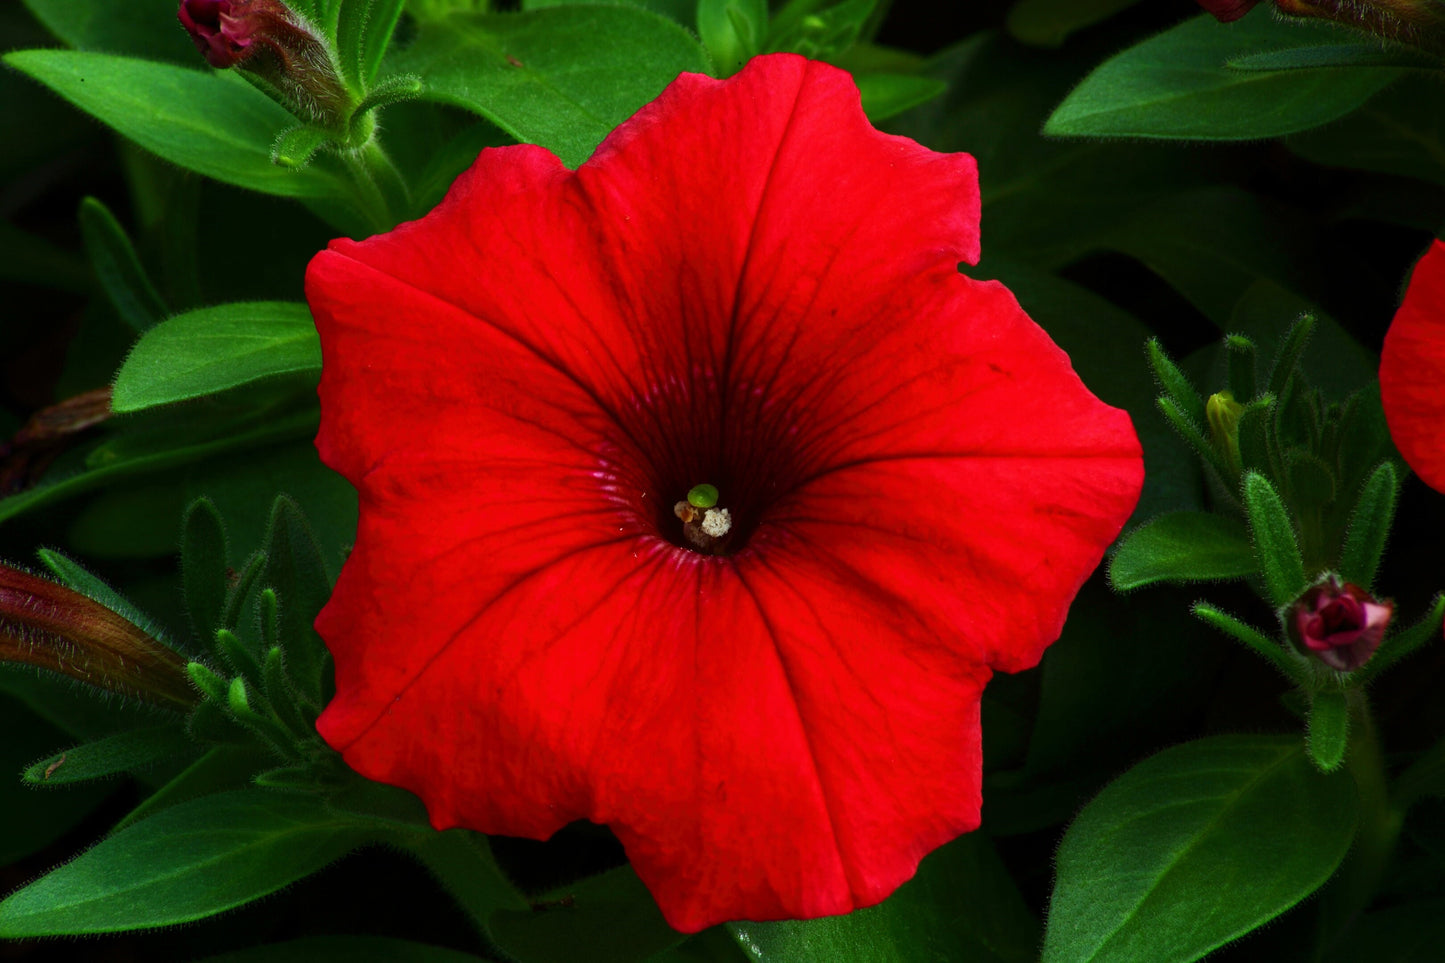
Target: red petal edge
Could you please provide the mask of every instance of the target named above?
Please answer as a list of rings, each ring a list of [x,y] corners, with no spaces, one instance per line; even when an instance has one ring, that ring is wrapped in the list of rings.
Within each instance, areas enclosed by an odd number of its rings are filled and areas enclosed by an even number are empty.
[[[1403,302],[1384,340],[1380,371],[1381,399],[1390,432],[1404,459],[1426,484],[1445,493],[1445,242],[1436,240],[1415,268]]]
[[[979,199],[973,162],[872,130],[846,73],[790,55],[769,55],[726,81],[686,74],[614,133],[574,175],[539,147],[489,148],[428,217],[362,243],[338,240],[311,262],[306,287],[323,345],[321,455],[360,490],[358,542],[317,625],[335,656],[338,692],[317,727],[361,774],[418,792],[436,826],[544,838],[575,818],[611,825],[672,926],[690,932],[724,920],[813,917],[875,904],[912,875],[923,854],[979,824],[982,761],[978,698],[992,670],[1028,668],[1059,633],[1070,602],[1132,510],[1142,482],[1142,456],[1128,417],[1088,394],[1061,353],[1001,286],[958,275],[957,262],[977,260]],[[789,466],[794,488],[769,506],[744,550],[704,557],[660,538],[649,506],[677,496],[647,488],[647,467],[682,444],[700,452],[764,449]]]

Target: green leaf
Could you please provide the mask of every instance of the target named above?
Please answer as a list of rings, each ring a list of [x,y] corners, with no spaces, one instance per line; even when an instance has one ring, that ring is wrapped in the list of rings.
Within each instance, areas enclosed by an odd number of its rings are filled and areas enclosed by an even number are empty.
[[[186,65],[199,65],[203,60],[183,29],[158,29],[158,25],[175,26],[177,3],[173,0],[126,0],[122,4],[111,0],[25,0],[25,6],[53,33],[70,46],[82,50],[131,55],[152,60],[164,60]]]
[[[1307,728],[1306,743],[1310,759],[1320,771],[1328,773],[1337,770],[1344,760],[1349,739],[1349,711],[1346,693],[1339,690],[1327,689],[1315,692],[1311,700]]]
[[[224,524],[219,513],[209,499],[202,498],[190,503],[182,525],[181,570],[184,598],[193,636],[202,645],[209,643],[220,625],[228,588],[228,549]]]
[[[164,639],[164,635],[154,621],[104,581],[64,554],[50,549],[38,549],[37,555],[45,566],[66,586],[90,598],[120,615],[158,639]]]
[[[799,0],[783,7],[777,14],[765,45],[767,52],[794,52],[810,58],[830,60],[839,57],[860,40],[878,5],[878,0],[842,0],[823,9],[817,9],[818,3]]]
[[[249,302],[194,310],[163,321],[141,338],[116,376],[111,408],[118,413],[131,412],[208,395],[270,377],[293,374],[316,375],[321,363],[319,340],[307,305],[288,302]]]
[[[36,762],[22,773],[22,781],[34,786],[63,786],[144,769],[161,762],[170,762],[199,754],[201,750],[178,723],[118,733],[100,740],[76,746]]]
[[[79,220],[82,234],[89,257],[103,288],[122,319],[137,331],[145,331],[166,316],[169,312],[144,270],[129,238],[115,217],[103,203],[93,197],[86,197],[80,205]]]
[[[530,963],[571,963],[584,959],[591,963],[626,963],[645,959],[681,943],[685,936],[667,925],[649,892],[628,865],[550,891],[532,902],[533,909],[499,911],[490,916],[489,932],[496,944],[512,956]]]
[[[1281,499],[1267,479],[1257,472],[1247,472],[1244,479],[1243,494],[1257,558],[1273,603],[1278,608],[1292,603],[1306,587],[1303,564],[1293,525]]]
[[[1400,481],[1393,464],[1387,461],[1380,464],[1367,481],[1356,504],[1347,532],[1340,563],[1340,574],[1344,580],[1371,592],[1394,517]]]
[[[754,963],[934,963],[938,961],[968,961],[972,963],[1027,963],[1035,959],[1039,924],[1029,911],[988,837],[975,833],[960,838],[924,858],[914,879],[904,884],[883,903],[842,916],[805,921],[728,924],[736,939]]]
[[[369,90],[375,77],[405,4],[403,0],[344,0],[339,7],[336,32],[336,45],[343,73],[352,87],[359,92]]]
[[[1245,526],[1234,519],[1202,512],[1178,512],[1154,519],[1125,536],[1109,564],[1110,583],[1119,591],[1127,591],[1161,581],[1178,582],[1221,580],[1246,577],[1259,571]]]
[[[1267,389],[1272,395],[1283,396],[1288,381],[1296,375],[1302,358],[1315,329],[1315,318],[1309,314],[1303,314],[1298,317],[1280,344],[1272,363],[1267,383]]]
[[[296,125],[296,118],[232,72],[206,72],[110,54],[54,50],[32,50],[9,53],[2,59],[157,156],[216,180],[265,193],[341,204],[350,201],[350,188],[329,164],[317,163],[302,170],[289,170],[270,163],[271,147],[279,131]],[[344,229],[357,225],[338,223]]]
[[[246,740],[243,745],[219,745],[207,752],[142,802],[113,827],[112,834],[145,821],[165,810],[193,800],[198,800],[228,791],[249,789],[253,774],[275,766],[275,756],[257,747],[247,732],[226,720],[234,728],[235,732]],[[210,703],[202,703],[191,718],[191,728],[196,729],[195,722],[208,710],[215,711],[220,718],[226,718]]]
[[[875,123],[924,103],[944,93],[948,87],[945,83],[933,78],[906,74],[886,73],[871,73],[854,76],[859,89],[864,110],[871,121]]]
[[[367,935],[339,935],[310,937],[278,943],[269,943],[202,959],[197,963],[477,963],[482,958],[453,949],[393,938]]]
[[[1337,43],[1317,46],[1298,47],[1236,57],[1228,61],[1227,66],[1234,70],[1256,71],[1294,70],[1327,67],[1397,67],[1413,69],[1437,69],[1440,63],[1423,54],[1399,47],[1363,43],[1357,44]]]
[[[718,76],[729,76],[738,71],[748,59],[759,53],[767,30],[768,10],[766,0],[698,0],[696,17],[698,33],[716,68]]]
[[[1238,22],[1226,26],[1205,13],[1130,48],[1097,68],[1067,97],[1045,124],[1044,133],[1054,135],[1224,140],[1261,139],[1311,129],[1352,112],[1401,74],[1396,67],[1365,67],[1245,71],[1231,69],[1225,64],[1238,57],[1339,42],[1339,38],[1354,36],[1331,26],[1277,22],[1268,8],[1261,8]]]
[[[1163,349],[1156,338],[1150,338],[1146,343],[1147,356],[1159,386],[1175,403],[1179,411],[1189,418],[1195,426],[1205,425],[1206,409],[1205,401],[1185,374]]]
[[[1044,947],[1043,963],[1138,963],[1188,963],[1289,909],[1328,880],[1352,844],[1357,817],[1354,786],[1346,775],[1323,776],[1309,764],[1297,737],[1218,736],[1171,748],[1144,761],[1110,785],[1080,813],[1061,843]]]
[[[313,533],[296,503],[287,496],[279,496],[273,505],[265,552],[267,561],[261,576],[261,583],[274,589],[279,597],[281,642],[290,677],[301,689],[301,694],[317,707],[325,705],[330,696],[330,657],[313,624],[318,613],[330,596],[331,582]]]
[[[7,684],[0,700],[0,729],[7,735],[0,743],[0,771],[8,776],[0,785],[0,859],[8,866],[49,845],[69,832],[113,790],[113,785],[79,785],[59,793],[37,792],[13,778],[13,774],[28,766],[41,754],[75,741],[75,735],[61,730],[11,696],[12,684]],[[10,666],[11,674],[27,673],[21,680],[7,679],[33,687],[39,676],[26,667]],[[73,698],[82,699],[91,706],[97,705],[95,698],[66,691]],[[40,695],[48,712],[54,716],[56,700],[43,700],[43,690]],[[47,680],[51,689],[67,687],[68,682]]]
[[[581,164],[608,133],[656,95],[682,71],[707,72],[708,62],[701,48],[679,24],[632,6],[581,5],[502,14],[459,13],[422,23],[417,40],[394,60],[396,70],[418,74],[425,84],[424,97],[477,112],[521,141],[538,144],[555,152],[570,168]]]
[[[74,860],[54,870],[0,902],[0,934],[7,938],[34,936],[115,932],[176,924],[201,919],[260,898],[318,870],[369,840],[369,828],[330,813],[317,798],[244,789],[182,803],[113,834]]]
[[[1009,10],[1006,25],[1010,34],[1023,43],[1045,47],[1060,47],[1070,34],[1103,21],[1123,10],[1135,5],[1140,0],[1019,0]]]
[[[1327,126],[1288,138],[1289,149],[1309,160],[1322,165],[1391,174],[1445,186],[1445,112],[1438,111],[1439,84],[1437,75],[1411,73],[1360,109]],[[1411,196],[1419,198],[1418,186],[1412,185]]]
[[[1371,659],[1351,677],[1361,684],[1366,683],[1428,643],[1440,641],[1442,617],[1445,617],[1445,595],[1437,595],[1425,617],[1413,626],[1387,637]]]

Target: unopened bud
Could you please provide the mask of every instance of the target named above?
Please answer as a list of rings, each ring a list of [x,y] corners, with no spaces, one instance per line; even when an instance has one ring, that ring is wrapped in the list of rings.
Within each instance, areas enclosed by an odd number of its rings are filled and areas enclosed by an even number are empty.
[[[55,583],[0,564],[0,661],[26,664],[67,676],[90,685],[182,711],[190,710],[200,698],[187,678],[186,659],[122,616],[85,595]]]
[[[178,17],[199,51],[214,68],[240,67],[267,81],[296,114],[335,128],[344,123],[353,105],[352,98],[340,78],[329,45],[307,19],[279,0],[181,0]]]
[[[1223,391],[1211,395],[1206,404],[1206,414],[1213,447],[1235,472],[1241,468],[1239,441],[1239,421],[1245,407],[1237,402],[1230,391]]]
[[[1393,602],[1378,600],[1354,584],[1342,583],[1332,574],[1305,592],[1291,607],[1286,616],[1288,634],[1298,648],[1317,657],[1336,671],[1349,672],[1359,668],[1372,656],[1383,638],[1393,615]]]

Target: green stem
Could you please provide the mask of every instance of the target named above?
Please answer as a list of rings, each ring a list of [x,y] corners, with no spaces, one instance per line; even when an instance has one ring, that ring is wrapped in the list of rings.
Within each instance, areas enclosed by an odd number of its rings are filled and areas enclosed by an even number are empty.
[[[485,836],[464,829],[454,829],[443,832],[425,830],[400,836],[397,841],[420,860],[468,916],[479,933],[490,941],[489,917],[498,910],[527,910],[531,906],[497,867]]]
[[[401,174],[373,135],[360,147],[343,155],[359,192],[363,209],[374,226],[380,231],[389,230],[406,217],[410,209],[410,190]]]
[[[1384,758],[1365,692],[1354,688],[1348,693],[1351,722],[1351,732],[1347,766],[1356,783],[1359,805],[1359,821],[1354,846],[1329,888],[1322,895],[1320,906],[1320,938],[1317,959],[1372,902],[1396,845],[1403,825],[1403,811],[1392,804],[1388,787]]]

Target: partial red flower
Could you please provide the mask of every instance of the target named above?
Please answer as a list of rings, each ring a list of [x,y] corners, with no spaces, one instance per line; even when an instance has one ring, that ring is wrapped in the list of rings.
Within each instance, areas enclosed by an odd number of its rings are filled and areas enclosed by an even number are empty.
[[[1127,415],[1092,397],[1058,349],[998,283],[969,280],[956,265],[977,259],[979,199],[974,161],[872,130],[846,73],[791,55],[772,55],[724,81],[686,73],[618,130],[574,173],[537,146],[487,149],[428,217],[360,243],[339,239],[312,261],[306,282],[324,353],[320,453],[360,489],[358,542],[317,625],[335,655],[338,692],[318,728],[361,774],[418,792],[436,824],[542,839],[577,818],[610,825],[672,925],[688,932],[725,920],[823,916],[878,902],[912,875],[923,854],[980,823],[979,694],[992,671],[1030,668],[1059,633],[1071,600],[1131,511],[1142,483],[1141,451]]]
[[[1330,667],[1342,672],[1350,672],[1362,666],[1373,654],[1382,640],[1393,615],[1393,602],[1378,600],[1359,587],[1331,577],[1309,589],[1291,608],[1287,620],[1287,627],[1296,645],[1313,654]]]
[[[1381,399],[1392,438],[1410,467],[1430,486],[1445,493],[1445,242],[1437,240],[1416,266],[1403,301],[1384,340],[1380,371]]]

